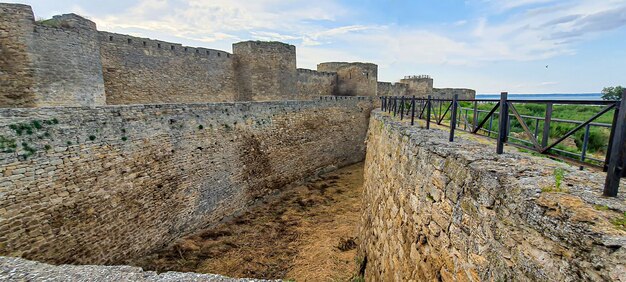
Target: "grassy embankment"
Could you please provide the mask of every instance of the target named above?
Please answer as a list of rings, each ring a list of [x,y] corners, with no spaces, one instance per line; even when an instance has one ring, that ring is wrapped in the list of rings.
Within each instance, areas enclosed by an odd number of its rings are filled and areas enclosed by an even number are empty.
[[[606,106],[580,105],[553,105],[552,119],[556,119],[580,121],[584,122],[602,110]],[[603,159],[607,149],[610,132],[610,128],[591,125],[587,150],[587,156],[599,159]],[[514,106],[521,115],[540,117],[542,118],[537,124],[535,120],[530,118],[523,118],[533,135],[537,126],[537,139],[540,144],[543,137],[543,127],[544,123],[543,119],[546,111],[546,105],[530,103],[526,104],[515,103]],[[574,153],[578,155],[582,152],[585,128],[583,127],[563,142],[554,147],[560,150]],[[550,127],[549,145],[577,126],[576,124],[556,121],[553,120]],[[530,141],[518,120],[513,116],[511,116],[511,131],[510,136],[519,139]],[[465,112],[467,109],[467,123],[473,124],[473,103],[467,102],[461,102],[460,105],[462,109],[459,125],[463,129],[465,121]],[[495,105],[494,103],[478,104],[479,111],[478,120],[479,122],[483,120]],[[614,112],[612,109],[592,122],[597,123],[611,124],[613,118]],[[498,128],[498,114],[495,113],[492,123],[492,137],[496,136]],[[532,147],[532,144],[510,138],[509,142],[520,144],[527,146]],[[554,151],[550,152],[572,158],[577,158],[575,155]],[[433,108],[433,114],[435,115],[439,112],[439,108],[436,104]],[[447,123],[450,117],[449,112],[444,119],[444,123]],[[482,128],[489,129],[489,121]],[[447,104],[443,104],[442,111],[447,108]],[[481,134],[487,134],[484,130]]]

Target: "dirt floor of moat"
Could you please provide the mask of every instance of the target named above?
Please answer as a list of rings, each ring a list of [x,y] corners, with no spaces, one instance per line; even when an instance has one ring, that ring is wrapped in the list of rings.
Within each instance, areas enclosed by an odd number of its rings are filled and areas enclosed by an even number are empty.
[[[192,235],[179,240],[167,248],[130,263],[142,267],[146,270],[211,273],[240,278],[291,279],[298,281],[350,281],[358,271],[356,249],[357,225],[359,217],[363,179],[363,162],[322,175],[304,184],[286,189],[275,197],[271,197],[240,215],[213,227],[201,230]]]

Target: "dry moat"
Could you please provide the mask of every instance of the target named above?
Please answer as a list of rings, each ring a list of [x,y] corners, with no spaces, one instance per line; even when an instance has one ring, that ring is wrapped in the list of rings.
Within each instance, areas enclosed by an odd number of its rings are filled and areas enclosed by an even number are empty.
[[[321,175],[305,183],[287,188],[278,194],[270,197],[240,215],[227,220],[216,226],[208,227],[177,241],[169,247],[128,263],[142,267],[146,270],[209,273],[214,273],[238,278],[293,279],[300,281],[349,281],[358,271],[358,260],[356,250],[357,225],[359,220],[360,200],[363,184],[363,162],[333,172]]]

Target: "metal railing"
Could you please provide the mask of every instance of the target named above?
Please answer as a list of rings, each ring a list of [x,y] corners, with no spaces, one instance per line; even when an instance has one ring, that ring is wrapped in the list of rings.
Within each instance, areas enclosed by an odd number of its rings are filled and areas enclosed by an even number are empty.
[[[402,120],[410,115],[411,125],[415,125],[415,118],[426,120],[426,129],[429,129],[432,123],[450,128],[449,142],[454,142],[455,131],[459,130],[496,139],[496,152],[502,155],[506,144],[561,160],[578,164],[582,167],[601,167],[607,174],[603,196],[617,197],[620,178],[626,176],[624,166],[626,162],[626,90],[621,101],[540,100],[508,100],[508,93],[502,92],[499,100],[476,99],[460,100],[456,94],[453,99],[433,99],[430,95],[426,98],[406,97],[381,97],[381,109]],[[589,118],[582,121],[552,118],[555,105],[584,105],[595,106],[599,111]],[[610,129],[606,153],[603,159],[590,155],[589,148],[591,127]],[[571,152],[557,147],[580,130],[584,130],[580,152]],[[545,106],[545,114],[541,116],[522,115],[516,108],[515,104],[537,104]],[[552,141],[550,137],[551,125],[556,123],[567,124],[574,127]],[[516,121],[524,137],[511,135],[511,121]],[[602,116],[609,113],[613,111],[612,124],[596,122]],[[479,105],[486,109],[480,109]]]

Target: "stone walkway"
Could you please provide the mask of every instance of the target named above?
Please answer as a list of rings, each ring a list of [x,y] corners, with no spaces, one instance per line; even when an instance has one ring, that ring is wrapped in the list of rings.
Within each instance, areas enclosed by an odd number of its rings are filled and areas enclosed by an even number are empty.
[[[228,282],[239,281],[244,282],[271,281],[269,280],[243,279],[237,279],[211,274],[181,273],[179,272],[169,272],[158,274],[152,271],[143,271],[140,267],[122,266],[87,266],[64,265],[56,266],[27,260],[19,258],[4,257],[0,257],[0,281],[44,281],[48,282],[61,281],[171,281],[195,281]]]

